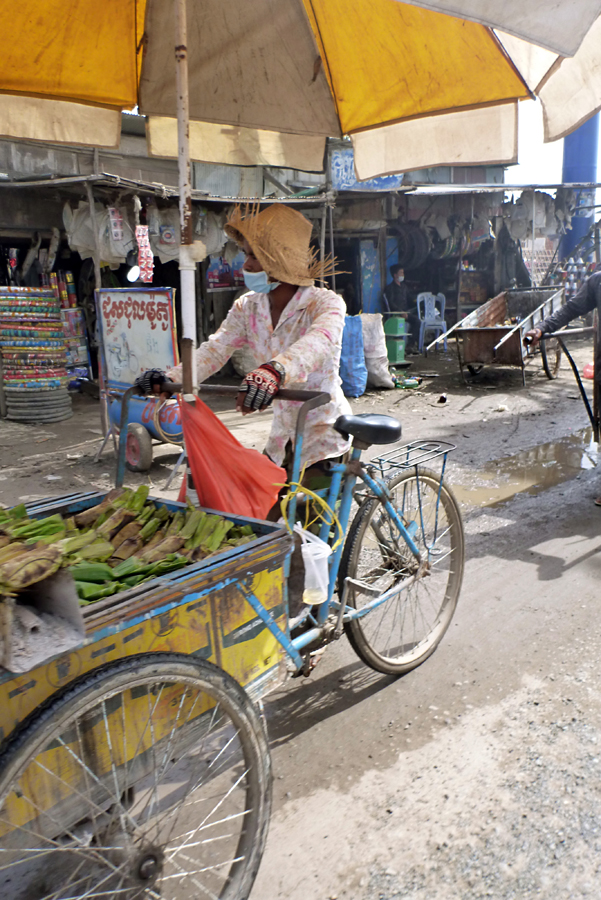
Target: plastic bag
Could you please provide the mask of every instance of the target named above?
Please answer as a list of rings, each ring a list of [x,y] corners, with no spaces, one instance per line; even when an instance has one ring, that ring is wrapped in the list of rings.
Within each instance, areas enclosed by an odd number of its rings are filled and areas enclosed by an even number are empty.
[[[332,552],[331,547],[315,535],[305,530],[297,523],[294,527],[294,532],[300,535],[302,543],[301,552],[305,571],[304,588],[302,600],[304,604],[311,606],[319,605],[327,601],[329,582],[329,570],[328,559]]]
[[[365,391],[367,380],[367,370],[364,355],[363,334],[361,316],[346,316],[342,339],[342,345],[340,363],[340,374],[344,394],[348,397],[360,397]]]
[[[195,406],[181,402],[184,439],[189,465],[200,505],[215,510],[236,515],[264,519],[277,500],[280,489],[287,481],[286,471],[274,463],[266,456],[253,449],[243,447],[220,420],[200,399],[196,398]]]
[[[382,315],[378,314],[361,314],[365,361],[367,370],[367,383],[369,387],[393,389],[395,385],[388,368],[389,364]]]

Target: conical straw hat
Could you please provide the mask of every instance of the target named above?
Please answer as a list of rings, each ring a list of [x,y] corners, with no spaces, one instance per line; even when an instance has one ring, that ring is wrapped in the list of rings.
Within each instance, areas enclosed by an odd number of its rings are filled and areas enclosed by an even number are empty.
[[[312,285],[315,279],[334,272],[334,261],[329,258],[322,261],[316,259],[316,253],[310,246],[313,225],[304,215],[288,206],[281,204],[273,204],[261,210],[258,205],[247,206],[243,212],[240,206],[236,206],[225,227],[226,234],[240,245],[246,238],[255,256],[269,276],[277,281],[300,286]]]

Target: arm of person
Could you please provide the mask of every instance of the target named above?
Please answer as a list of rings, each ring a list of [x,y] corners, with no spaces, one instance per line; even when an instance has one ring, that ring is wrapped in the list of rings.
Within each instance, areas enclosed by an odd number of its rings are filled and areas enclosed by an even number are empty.
[[[542,333],[551,333],[559,330],[575,318],[586,314],[594,309],[596,305],[596,290],[601,290],[601,273],[590,277],[580,289],[577,294],[556,312],[527,333],[524,338],[524,342],[535,344],[539,341]]]
[[[309,375],[313,372],[340,347],[345,321],[344,301],[332,292],[323,293],[312,301],[315,305],[315,314],[310,328],[301,338],[273,359],[282,365],[285,371],[285,378],[281,386],[306,382]]]
[[[244,296],[235,301],[226,318],[215,334],[211,335],[208,340],[201,344],[195,353],[197,379],[200,384],[211,375],[220,370],[230,358],[235,351],[246,345],[247,341],[246,317],[244,310]],[[182,365],[180,364],[167,372],[167,376],[174,382],[182,382]]]

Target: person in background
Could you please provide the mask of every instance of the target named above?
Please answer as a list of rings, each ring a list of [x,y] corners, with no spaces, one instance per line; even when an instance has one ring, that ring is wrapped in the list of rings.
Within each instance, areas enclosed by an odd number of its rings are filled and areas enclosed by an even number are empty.
[[[524,335],[524,343],[533,347],[540,341],[542,334],[557,331],[565,326],[575,318],[582,316],[597,309],[597,320],[601,323],[601,272],[596,272],[586,280],[574,297],[552,315]],[[594,376],[597,393],[601,387],[601,329],[598,325],[597,342],[595,349]],[[594,499],[594,504],[601,507],[601,494]]]
[[[388,319],[392,313],[400,313],[406,322],[407,346],[408,351],[414,351],[417,345],[417,336],[419,332],[419,319],[416,311],[411,304],[403,267],[398,264],[390,266],[390,272],[392,280],[386,287],[382,295],[382,304],[384,312],[384,322]]]

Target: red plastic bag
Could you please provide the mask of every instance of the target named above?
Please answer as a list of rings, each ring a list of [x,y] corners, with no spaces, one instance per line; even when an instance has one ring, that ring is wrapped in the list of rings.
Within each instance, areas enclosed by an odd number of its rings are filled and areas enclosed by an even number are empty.
[[[277,500],[281,488],[287,481],[286,471],[275,464],[266,456],[253,449],[247,449],[240,444],[227,428],[200,399],[196,398],[195,406],[182,402],[182,419],[185,447],[194,485],[201,506],[227,513],[263,519]]]

